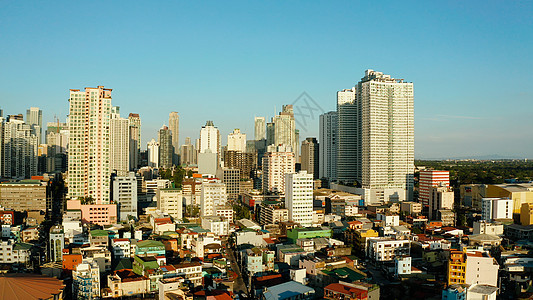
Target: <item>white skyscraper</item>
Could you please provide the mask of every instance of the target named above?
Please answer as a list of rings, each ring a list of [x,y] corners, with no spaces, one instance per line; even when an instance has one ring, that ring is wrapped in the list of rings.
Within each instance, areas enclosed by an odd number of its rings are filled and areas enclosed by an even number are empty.
[[[319,123],[319,178],[327,178],[330,180],[335,180],[337,176],[337,112],[333,111],[320,115]]]
[[[286,184],[285,191],[285,203],[289,213],[289,220],[298,223],[302,226],[311,226],[313,222],[313,175],[309,174],[305,171],[298,172],[300,173],[285,174],[286,179],[285,180]]]
[[[234,129],[234,131],[228,135],[228,141],[227,150],[229,151],[233,151],[246,152],[246,134],[242,133],[241,133],[240,129]]]
[[[358,138],[358,125],[357,125],[359,109],[356,102],[356,88],[347,89],[337,92],[337,173],[336,175],[337,179],[345,184],[351,184],[360,177],[360,149],[357,142]]]
[[[30,125],[34,132],[34,133],[38,138],[38,144],[42,144],[42,110],[41,110],[37,107],[31,107],[31,108],[27,110],[26,124]]]
[[[298,136],[295,124],[295,120],[294,116],[293,105],[284,105],[282,110],[278,115],[273,118],[274,128],[274,146],[284,145],[289,146],[293,149],[292,150],[295,155],[296,160],[298,160],[299,154],[299,149],[300,145]]]
[[[361,187],[359,191],[364,197],[366,204],[412,199],[414,163],[414,129],[413,106],[413,84],[372,70],[366,70],[365,75],[354,89],[338,92],[338,134],[337,179],[347,184],[353,184],[355,180]]]
[[[179,116],[178,112],[171,112],[169,115],[169,126],[168,126],[170,130],[172,135],[173,159],[173,164],[177,165],[179,164],[179,160],[178,155],[180,150],[179,143]]]
[[[159,143],[153,139],[147,144],[148,165],[148,166],[156,168],[160,167],[159,166]]]
[[[266,139],[266,131],[265,117],[255,117],[254,121],[255,129],[254,133],[255,133],[254,137],[256,141],[263,139]]]
[[[95,88],[85,88],[85,92],[77,89],[70,89],[69,131],[68,174],[68,194],[71,199],[86,197],[91,197],[99,204],[108,204],[110,199],[110,150],[109,146],[110,136],[111,89],[105,89],[102,85]]]
[[[198,165],[198,172],[201,174],[210,174],[215,175],[217,171],[219,164],[221,151],[220,134],[219,130],[214,125],[212,121],[207,121],[205,126],[202,127],[200,134],[199,151],[197,159]]]
[[[110,122],[110,163],[112,172],[116,171],[118,176],[126,176],[129,172],[130,144],[129,131],[130,129],[129,124],[129,120],[120,117],[119,107],[113,107]]]

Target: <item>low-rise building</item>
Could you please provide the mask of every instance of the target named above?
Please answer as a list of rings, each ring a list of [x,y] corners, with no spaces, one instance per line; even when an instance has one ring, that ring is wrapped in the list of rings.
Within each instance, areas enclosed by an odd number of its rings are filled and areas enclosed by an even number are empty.
[[[473,234],[483,234],[498,235],[503,235],[504,231],[504,227],[502,223],[496,222],[489,222],[482,220],[480,221],[475,221],[473,224]]]
[[[202,264],[198,262],[184,262],[186,263],[182,263],[174,265],[174,266],[176,270],[176,276],[180,276],[193,283],[194,286],[198,286],[202,284]]]
[[[73,294],[83,299],[89,299],[100,298],[100,269],[96,262],[89,260],[85,260],[80,264],[76,268],[72,273],[73,281]]]
[[[308,300],[315,299],[315,290],[309,287],[295,281],[291,281],[266,288],[264,292],[259,299],[264,300],[290,300],[297,299]]]
[[[139,296],[148,293],[150,290],[150,281],[148,277],[139,275],[135,273],[132,270],[124,269],[115,271],[110,275],[108,275],[108,286],[111,291],[112,298]]]
[[[403,202],[401,202],[400,211],[406,213],[410,215],[413,214],[418,214],[422,212],[422,204],[417,202],[407,201]]]
[[[207,217],[202,217],[202,228],[206,229],[215,234],[221,236],[227,236],[229,233],[229,220],[224,217],[216,216],[205,216]]]
[[[339,299],[362,300],[368,300],[368,291],[363,289],[358,288],[354,285],[349,283],[341,282],[343,283],[334,283],[330,284],[324,288],[324,299],[329,299],[334,300]]]
[[[395,257],[399,256],[410,255],[410,240],[397,240],[386,238],[368,238],[367,258],[368,257],[377,262],[392,261]]]
[[[111,243],[111,246],[113,251],[113,255],[115,259],[127,258],[131,257],[131,244],[130,239],[122,238],[118,239],[113,239]]]

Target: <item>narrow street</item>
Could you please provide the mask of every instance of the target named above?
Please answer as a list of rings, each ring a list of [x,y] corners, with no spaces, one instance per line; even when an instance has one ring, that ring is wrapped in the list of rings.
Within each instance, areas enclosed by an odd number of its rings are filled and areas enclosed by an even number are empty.
[[[241,272],[234,255],[226,240],[224,243],[227,257],[230,262],[231,267],[233,271],[237,274],[237,277],[234,283],[234,293],[237,294],[241,293],[241,292],[247,295],[248,295],[248,292],[247,287],[244,282],[243,279]]]

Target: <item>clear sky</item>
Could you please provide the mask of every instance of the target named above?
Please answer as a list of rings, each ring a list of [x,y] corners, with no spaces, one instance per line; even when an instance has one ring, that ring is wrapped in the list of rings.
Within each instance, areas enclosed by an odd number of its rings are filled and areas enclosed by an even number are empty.
[[[435,158],[492,155],[533,158],[533,85],[530,74],[533,69],[533,6],[531,1],[230,1],[195,2],[159,1],[0,1],[0,106],[6,114],[24,113],[30,105],[42,108],[45,122],[52,121],[55,114],[63,120],[67,115],[69,89],[102,85],[113,89],[113,105],[120,106],[123,117],[133,111],[141,114],[143,144],[156,135],[157,129],[168,122],[168,112],[180,112],[180,140],[188,136],[195,140],[206,120],[213,120],[224,138],[234,128],[240,128],[253,138],[253,116],[271,117],[284,104],[291,104],[304,91],[325,111],[335,110],[336,91],[354,86],[367,69],[374,69],[415,83],[415,158]],[[301,128],[301,138],[318,135],[318,121],[316,117]]]

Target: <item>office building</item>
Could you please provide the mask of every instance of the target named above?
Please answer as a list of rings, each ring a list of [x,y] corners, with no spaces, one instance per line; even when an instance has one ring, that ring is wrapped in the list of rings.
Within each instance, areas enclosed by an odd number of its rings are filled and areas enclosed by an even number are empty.
[[[10,182],[0,183],[0,206],[21,212],[33,210],[46,211],[47,209],[47,199],[51,199],[51,192],[48,183],[35,180],[24,180],[19,182]]]
[[[319,160],[319,178],[326,178],[331,181],[336,179],[337,167],[337,111],[333,111],[320,115],[319,121]]]
[[[488,253],[476,251],[467,251],[466,249],[463,251],[452,250],[450,253],[450,257],[448,263],[448,271],[447,273],[448,285],[457,284],[466,284],[470,285],[477,284],[486,284],[494,286],[498,286],[498,272],[499,266],[495,259],[491,257]]]
[[[134,172],[130,172],[127,176],[117,176],[113,177],[113,184],[112,189],[113,195],[113,200],[118,206],[118,216],[120,221],[127,221],[131,218],[137,219],[138,211],[138,198],[137,191],[138,193],[137,178]]]
[[[450,187],[449,178],[449,171],[429,170],[421,170],[419,177],[419,202],[424,206],[428,206],[431,195],[431,188],[440,186],[448,188]]]
[[[168,127],[164,125],[158,132],[159,152],[159,168],[171,168],[173,164],[173,153],[172,138],[172,134]]]
[[[508,198],[482,198],[482,219],[488,221],[496,219],[513,219],[513,212],[514,208],[513,205],[513,200]]]
[[[85,92],[77,89],[70,89],[69,132],[68,171],[68,195],[70,199],[90,197],[95,200],[97,204],[108,204],[110,199],[110,176],[111,172],[110,163],[110,133],[111,89],[107,89],[102,86],[95,88],[85,88]]]
[[[219,168],[217,172],[217,176],[226,186],[227,199],[232,200],[238,200],[240,193],[240,185],[241,173],[239,169]]]
[[[207,121],[205,126],[203,126],[200,132],[199,150],[197,158],[198,166],[198,172],[201,174],[210,174],[215,175],[219,164],[221,149],[220,133],[217,127],[215,127],[213,121]]]
[[[533,203],[533,183],[514,183],[512,184],[495,184],[487,185],[485,191],[485,197],[490,198],[508,198],[513,200],[513,214],[520,214],[520,210],[523,203]]]
[[[379,262],[392,261],[395,257],[402,256],[410,256],[410,240],[397,240],[389,238],[378,237],[376,238],[371,238],[367,239],[368,244],[367,251],[367,257],[371,258],[374,261]]]
[[[285,180],[286,185],[285,192],[285,202],[288,212],[289,221],[297,223],[305,227],[313,225],[313,175],[309,174],[305,171],[301,171],[298,173],[285,174],[286,179]]]
[[[42,143],[42,110],[37,107],[31,107],[31,108],[27,110],[26,117],[26,124],[30,125],[34,134],[37,136],[37,143],[40,144]]]
[[[153,139],[147,144],[148,160],[148,166],[151,167],[155,168],[159,168],[159,150],[160,146],[158,142]]]
[[[307,138],[302,142],[301,151],[301,170],[307,171],[308,174],[312,174],[314,179],[319,179],[319,144],[315,138]]]
[[[130,165],[129,163],[130,153],[129,148],[130,144],[129,131],[129,120],[120,117],[119,107],[112,107],[112,110],[110,122],[110,159],[111,171],[115,173],[119,176],[126,176],[129,172]]]
[[[242,133],[241,133],[240,129],[234,129],[234,131],[228,135],[228,138],[227,151],[233,151],[246,152],[246,134]]]
[[[279,146],[271,145],[267,147],[267,151],[263,157],[262,188],[264,193],[277,193],[280,195],[285,195],[285,174],[295,173],[295,157],[290,146],[283,145]]]
[[[252,178],[252,172],[255,168],[254,169],[255,164],[254,159],[254,153],[243,152],[237,151],[232,151],[226,150],[228,151],[224,151],[224,167],[231,169],[238,169],[240,172],[240,178],[247,179]]]
[[[178,112],[171,112],[169,115],[169,128],[171,132],[172,136],[173,158],[173,164],[175,165],[179,165],[179,153],[180,149],[179,142],[179,116]]]
[[[141,130],[141,122],[139,114],[135,113],[130,113],[128,117],[129,125],[129,135],[130,147],[129,145],[130,156],[129,160],[130,164],[130,170],[135,170],[140,167]]]

